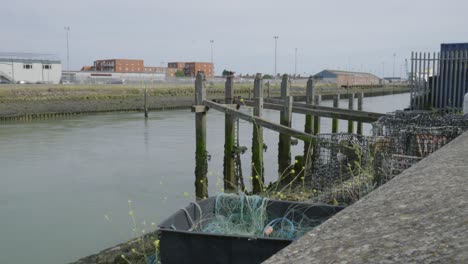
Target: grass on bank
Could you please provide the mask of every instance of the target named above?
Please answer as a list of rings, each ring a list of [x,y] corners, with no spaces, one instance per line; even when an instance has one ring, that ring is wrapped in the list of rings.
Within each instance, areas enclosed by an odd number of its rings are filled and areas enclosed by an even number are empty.
[[[142,97],[144,93],[143,85],[0,85],[0,102],[34,101],[49,100],[92,100],[121,99],[135,97]],[[156,84],[154,85],[146,85],[149,96],[164,97],[187,96],[194,96],[194,84]],[[317,94],[354,93],[364,91],[378,91],[393,90],[398,92],[408,90],[406,86],[379,87],[371,88],[352,88],[348,89],[335,87],[330,85],[317,85],[315,88]],[[207,94],[208,97],[222,98],[224,94],[224,83],[206,84]],[[246,84],[235,84],[234,94],[247,97],[249,93],[253,96],[253,84]],[[291,88],[292,95],[305,95],[305,85],[293,85]],[[270,90],[272,96],[278,96],[280,91],[280,85],[271,85]],[[267,88],[264,84],[265,96]]]

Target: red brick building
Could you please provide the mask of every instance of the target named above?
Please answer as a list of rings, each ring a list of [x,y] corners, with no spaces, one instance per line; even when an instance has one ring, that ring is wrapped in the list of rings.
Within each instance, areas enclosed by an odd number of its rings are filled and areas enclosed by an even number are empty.
[[[144,72],[144,61],[142,60],[115,59],[114,59],[109,59],[105,60],[98,60],[94,61],[94,67],[95,71],[110,72],[126,73],[131,72]]]
[[[181,70],[183,71],[185,66],[185,62],[169,62],[168,64],[168,68],[177,69],[177,70]]]
[[[212,63],[204,62],[172,62],[168,63],[168,67],[158,67],[144,66],[144,60],[116,59],[107,59],[105,60],[95,60],[93,66],[83,66],[82,71],[114,72],[117,73],[165,73],[169,77],[175,77],[177,71],[183,71],[186,77],[195,77],[198,71],[203,72],[208,77],[214,77],[214,68]]]
[[[169,73],[169,69],[175,70],[174,75],[175,77],[175,72],[181,70],[179,71],[183,71],[186,77],[195,77],[198,71],[200,71],[204,73],[206,77],[213,77],[214,75],[214,67],[212,63],[204,62],[171,62],[169,63],[168,64],[168,73]],[[169,74],[167,75],[170,76]]]
[[[145,65],[144,70],[144,72],[147,73],[155,73],[166,74],[168,68],[164,67],[152,67],[150,66],[146,67]]]
[[[179,70],[176,68],[170,68],[168,67],[166,72],[166,76],[169,77],[175,77],[176,73]],[[183,69],[182,70],[183,72]]]

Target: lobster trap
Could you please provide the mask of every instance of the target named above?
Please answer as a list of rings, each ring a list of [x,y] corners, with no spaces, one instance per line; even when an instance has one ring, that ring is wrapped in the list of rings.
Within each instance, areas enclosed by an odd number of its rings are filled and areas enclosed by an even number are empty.
[[[381,164],[385,156],[389,153],[396,153],[400,147],[395,139],[390,137],[377,137],[340,133],[332,134],[319,134],[316,141],[311,169],[309,173],[311,176],[312,188],[319,190],[324,190],[330,187],[347,181],[356,177],[367,178],[364,180],[369,180],[373,181],[376,174],[379,174]]]
[[[439,149],[461,134],[468,129],[468,115],[461,115],[453,114],[441,115],[436,113],[424,111],[398,111],[393,114],[381,117],[377,122],[373,123],[373,136],[380,137],[392,138],[395,144],[392,150],[381,157],[380,168],[379,172],[384,183],[388,180]]]
[[[400,135],[402,131],[422,129],[437,128],[447,128],[451,127],[454,129],[458,130],[459,135],[464,131],[468,130],[468,115],[453,114],[441,115],[437,113],[424,111],[397,111],[392,114],[383,116],[377,121],[373,123],[373,136],[390,136],[395,137]]]
[[[360,188],[365,185],[365,189],[371,189],[383,184],[405,170],[445,145],[468,129],[468,116],[450,114],[442,116],[436,113],[419,111],[398,111],[393,114],[381,117],[377,122],[373,123],[373,136],[366,136],[342,133],[334,134],[318,134],[315,143],[310,170],[305,173],[311,178],[311,187],[317,190],[326,190],[338,186],[346,187],[351,185],[358,180]]]

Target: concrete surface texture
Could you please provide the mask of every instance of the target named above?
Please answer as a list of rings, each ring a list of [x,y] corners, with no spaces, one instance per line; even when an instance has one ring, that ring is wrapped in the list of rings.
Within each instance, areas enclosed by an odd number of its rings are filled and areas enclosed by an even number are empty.
[[[435,263],[468,263],[468,131],[444,147],[407,170],[386,184],[333,217],[269,259],[264,263]]]

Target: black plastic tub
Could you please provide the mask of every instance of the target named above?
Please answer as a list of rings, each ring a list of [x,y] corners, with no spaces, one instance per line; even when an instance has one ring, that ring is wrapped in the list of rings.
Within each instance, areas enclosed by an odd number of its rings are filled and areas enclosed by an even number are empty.
[[[214,209],[216,197],[212,197],[198,202],[199,208],[192,203],[183,210],[178,211],[159,225],[160,253],[160,260],[162,264],[203,263],[203,264],[214,263],[245,264],[262,262],[293,242],[293,239],[283,239],[264,237],[253,237],[238,235],[225,235],[191,231],[191,221],[196,221],[200,219],[200,208],[204,217],[214,214]],[[343,207],[270,200],[267,203],[267,212],[270,216],[277,217],[283,217],[290,208],[294,208],[310,218],[325,220],[332,216],[344,208]]]

